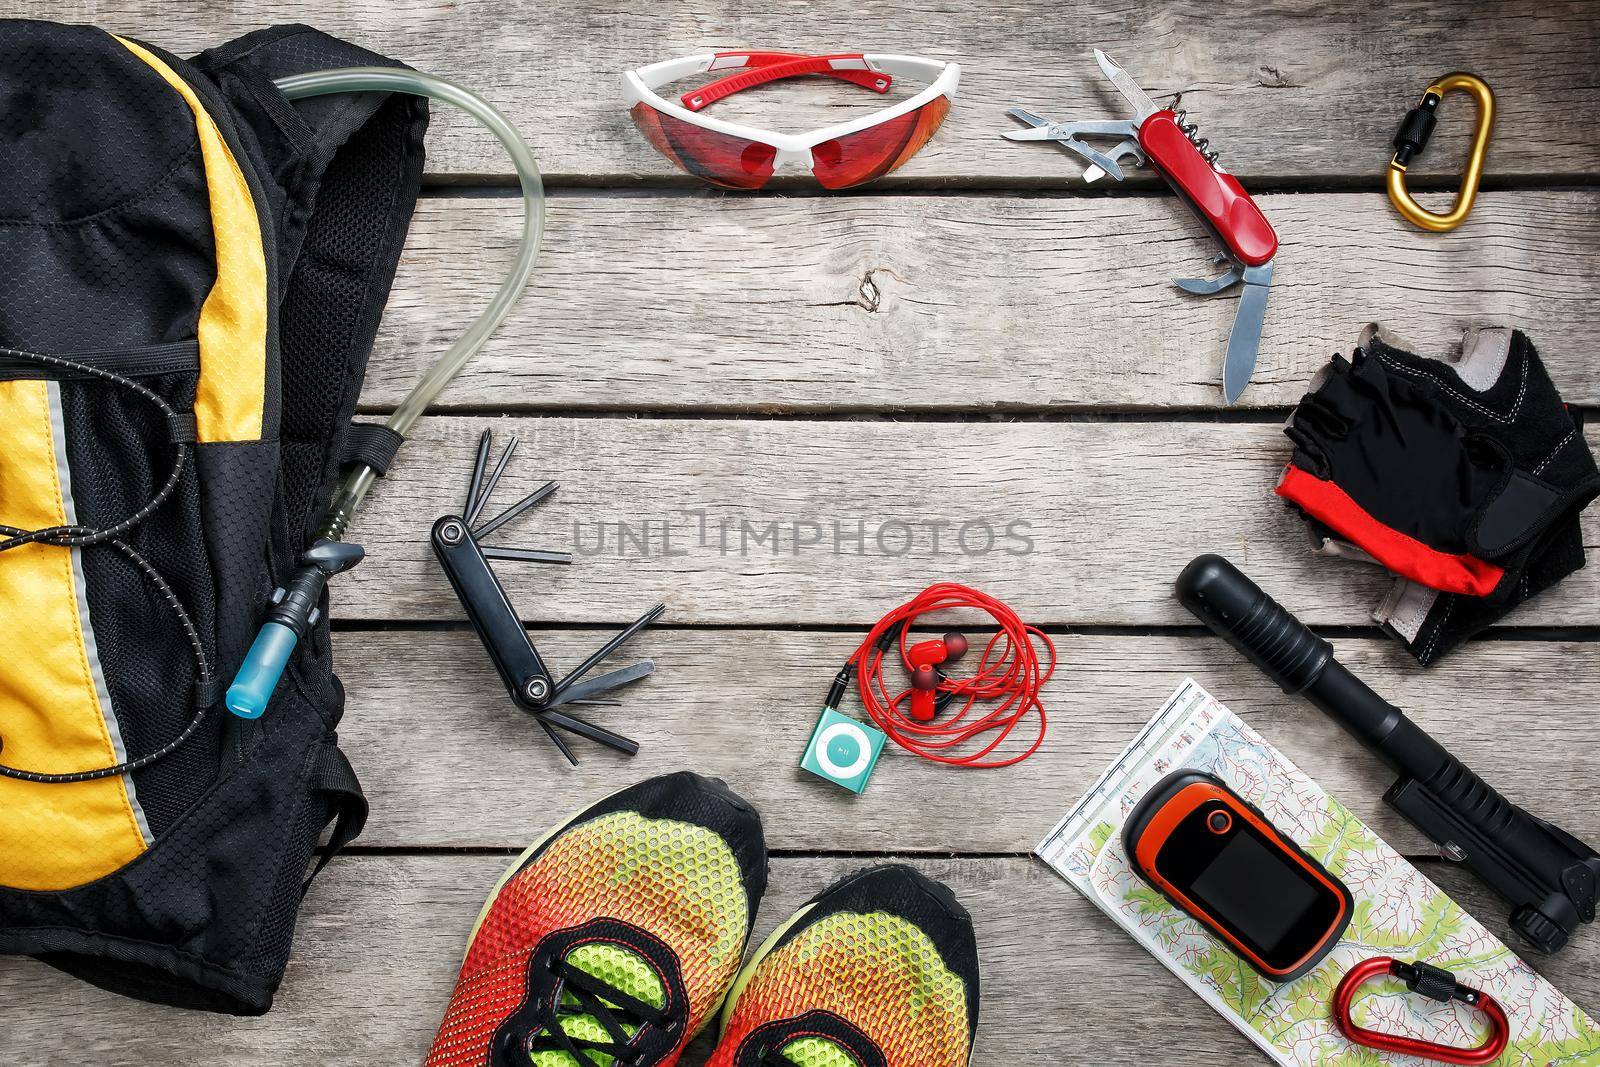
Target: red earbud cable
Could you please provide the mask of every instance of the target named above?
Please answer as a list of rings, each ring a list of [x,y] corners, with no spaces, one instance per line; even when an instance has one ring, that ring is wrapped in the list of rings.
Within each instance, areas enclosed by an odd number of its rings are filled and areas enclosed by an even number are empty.
[[[933,761],[955,766],[994,768],[1014,765],[1036,752],[1044,740],[1048,720],[1038,694],[1055,669],[1057,660],[1054,644],[1040,629],[1025,623],[1007,604],[977,590],[955,583],[936,583],[881,618],[853,653],[842,675],[854,668],[861,699],[874,723],[902,748]],[[941,699],[950,701],[943,714],[932,722],[917,721],[909,712],[913,689],[908,687],[891,694],[883,676],[883,661],[888,648],[898,642],[901,662],[907,663],[907,634],[926,614],[957,609],[974,609],[990,615],[998,629],[985,646],[971,677],[947,677],[937,686]],[[994,753],[1020,728],[1031,738],[1024,751],[1007,755]],[[1041,662],[1040,646],[1047,659]],[[1036,728],[1025,725],[1036,719]]]

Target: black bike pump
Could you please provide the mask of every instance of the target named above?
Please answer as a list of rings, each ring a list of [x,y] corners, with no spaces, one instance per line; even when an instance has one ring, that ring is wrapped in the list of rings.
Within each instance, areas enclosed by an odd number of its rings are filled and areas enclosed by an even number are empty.
[[[1437,741],[1336,661],[1330,642],[1320,638],[1220,555],[1203,555],[1193,560],[1176,580],[1177,595],[1186,608],[1289,693],[1303,695],[1342,726],[1401,776],[1385,795],[1385,801],[1442,848],[1446,857],[1463,863],[1512,905],[1511,926],[1537,950],[1551,954],[1561,949],[1580,924],[1595,919],[1600,857],[1585,843],[1504,799]]]

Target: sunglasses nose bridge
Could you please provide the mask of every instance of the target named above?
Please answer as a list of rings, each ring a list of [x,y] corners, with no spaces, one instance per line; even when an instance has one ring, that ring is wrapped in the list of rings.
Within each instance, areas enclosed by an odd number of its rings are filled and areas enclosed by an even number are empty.
[[[775,155],[773,165],[775,170],[791,167],[795,167],[809,171],[812,167],[812,151],[808,148],[803,149],[778,149]]]

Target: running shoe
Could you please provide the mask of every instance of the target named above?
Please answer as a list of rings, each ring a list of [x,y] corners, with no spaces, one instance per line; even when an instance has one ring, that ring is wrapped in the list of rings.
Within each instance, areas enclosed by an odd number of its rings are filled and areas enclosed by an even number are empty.
[[[649,1067],[674,1064],[692,1036],[714,1015],[739,967],[766,878],[766,853],[759,815],[720,781],[682,772],[648,780],[601,801],[535,842],[507,871],[488,898],[473,930],[458,980],[426,1064],[430,1067]]]
[[[723,1011],[721,1040],[706,1067],[961,1067],[969,1062],[978,1016],[978,964],[972,920],[948,888],[904,865],[874,867],[847,877],[814,898],[772,934],[738,975]]]

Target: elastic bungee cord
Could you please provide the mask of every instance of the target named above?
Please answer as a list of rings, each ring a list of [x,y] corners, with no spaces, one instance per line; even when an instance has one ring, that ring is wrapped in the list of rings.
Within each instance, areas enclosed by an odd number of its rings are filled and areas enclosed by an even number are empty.
[[[1039,749],[1047,732],[1047,715],[1038,695],[1057,665],[1056,651],[1050,638],[1038,628],[1025,623],[1010,607],[992,596],[954,582],[931,585],[911,600],[886,614],[867,634],[848,661],[844,672],[854,671],[861,700],[874,723],[899,746],[924,758],[948,765],[978,768],[1000,768],[1021,762]],[[892,693],[883,678],[885,652],[898,644],[901,661],[907,661],[908,634],[924,615],[955,609],[971,609],[986,612],[998,627],[984,648],[971,677],[943,677],[937,689],[946,711],[934,721],[921,722],[909,714],[912,687]],[[1018,754],[989,758],[1017,729],[1033,718],[1038,722],[1029,744]],[[955,751],[974,742],[982,742],[977,751]]]
[[[499,140],[514,164],[523,196],[524,216],[521,242],[510,273],[487,306],[402,401],[384,425],[402,437],[501,324],[532,275],[543,231],[544,189],[537,163],[513,125],[487,101],[452,81],[416,71],[382,67],[350,67],[298,75],[276,81],[277,88],[289,100],[346,92],[385,92],[421,96],[453,105],[473,116]],[[79,782],[128,774],[160,760],[178,749],[193,736],[216,701],[216,682],[203,637],[171,586],[144,556],[119,537],[152,515],[175,493],[190,465],[194,429],[192,417],[178,412],[153,391],[131,379],[99,367],[55,355],[0,347],[0,354],[64,372],[90,377],[130,391],[154,405],[169,426],[174,453],[172,468],[163,484],[141,508],[113,525],[100,528],[78,525],[26,530],[0,524],[0,553],[33,543],[69,548],[112,547],[133,563],[167,605],[192,648],[196,670],[196,711],[184,728],[168,742],[146,754],[113,765],[79,772],[43,774],[0,764],[0,777],[43,783]],[[376,469],[359,462],[349,470],[321,522],[316,538],[341,541],[354,513],[377,478]]]
[[[0,776],[38,783],[78,782],[122,775],[156,762],[184,744],[198,729],[213,698],[207,698],[214,688],[212,667],[197,627],[172,588],[145,556],[119,537],[158,510],[176,491],[189,464],[194,428],[192,417],[180,414],[156,393],[136,381],[110,371],[64,357],[2,347],[0,354],[68,373],[95,378],[132,392],[154,406],[167,424],[175,454],[168,477],[143,506],[112,526],[98,528],[82,525],[63,525],[28,531],[0,524],[0,553],[29,544],[43,544],[72,549],[104,545],[116,549],[135,566],[160,595],[182,629],[195,657],[197,708],[187,725],[169,742],[147,754],[117,764],[88,771],[50,774],[28,771],[0,764]],[[0,753],[5,739],[0,735]]]

